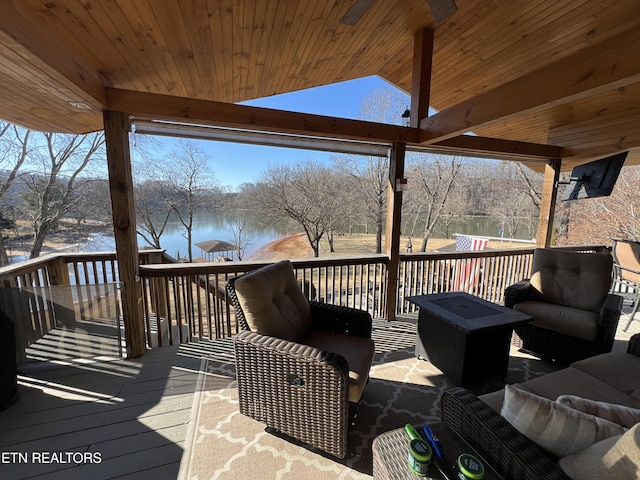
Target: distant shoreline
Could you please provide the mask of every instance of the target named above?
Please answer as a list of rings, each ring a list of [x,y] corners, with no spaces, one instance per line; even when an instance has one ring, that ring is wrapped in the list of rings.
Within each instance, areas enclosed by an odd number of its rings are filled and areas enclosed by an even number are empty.
[[[103,234],[110,229],[105,225],[95,225],[90,227],[84,232],[79,232],[75,229],[71,228],[61,229],[56,231],[48,236],[44,243],[41,254],[46,254],[71,250],[80,251],[82,246],[90,242],[93,236],[97,234]],[[15,258],[28,257],[33,247],[34,233],[24,233],[5,240],[4,246],[10,261]]]
[[[266,243],[257,248],[254,253],[245,257],[242,261],[253,261],[257,262],[274,261],[285,259],[304,259],[313,257],[313,252],[305,233],[293,233]],[[329,252],[327,240],[321,242],[320,257],[375,254],[375,234],[337,235],[335,239],[336,252]],[[93,233],[82,234],[72,229],[57,232],[45,244],[42,254],[47,254],[72,250],[80,252],[89,250],[83,250],[83,246],[91,243],[93,234],[105,232],[104,227],[96,228]],[[28,259],[31,246],[25,242],[30,236],[26,235],[17,240],[13,240],[5,245],[11,263],[16,263]],[[434,239],[429,240],[427,247],[427,252],[442,251],[455,251],[455,239]],[[488,248],[519,248],[523,245],[515,244],[508,239],[502,241],[490,241]],[[418,253],[422,238],[412,237],[413,253]],[[401,252],[405,253],[408,237],[401,237]]]
[[[298,233],[289,235],[267,243],[258,248],[254,254],[247,260],[250,261],[275,260],[279,260],[287,258],[306,258],[312,254],[312,250],[304,233]]]

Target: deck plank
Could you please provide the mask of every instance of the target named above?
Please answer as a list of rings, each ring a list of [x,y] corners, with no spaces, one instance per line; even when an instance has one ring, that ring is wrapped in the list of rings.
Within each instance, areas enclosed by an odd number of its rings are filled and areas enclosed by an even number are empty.
[[[141,358],[132,360],[109,357],[89,359],[60,359],[54,355],[55,361],[32,361],[19,366],[20,399],[6,411],[0,413],[0,449],[4,452],[17,452],[27,457],[27,462],[0,462],[0,478],[19,479],[72,479],[149,478],[176,478],[180,464],[202,355],[230,354],[229,343],[224,347],[203,345],[158,348],[150,351]],[[38,463],[38,452],[100,452],[100,464]]]
[[[42,407],[31,412],[26,411],[3,419],[0,425],[0,434],[11,430],[58,422],[71,419],[79,419],[86,416],[87,417],[100,413],[109,414],[122,408],[143,408],[148,405],[151,409],[157,404],[158,392],[145,392],[137,395],[134,395],[127,399],[126,405],[121,402],[105,402],[98,404],[91,402],[75,401],[46,409],[46,399],[41,401]],[[188,402],[189,399],[185,397],[179,403]]]
[[[183,441],[179,444],[168,444],[145,450],[134,450],[127,454],[109,458],[100,457],[100,463],[84,463],[80,465],[42,464],[18,465],[12,465],[10,469],[5,472],[7,476],[2,478],[59,480],[80,479],[105,480],[116,478],[128,475],[135,479],[141,477],[143,472],[160,467],[173,472],[172,476],[155,478],[176,478],[183,450]]]

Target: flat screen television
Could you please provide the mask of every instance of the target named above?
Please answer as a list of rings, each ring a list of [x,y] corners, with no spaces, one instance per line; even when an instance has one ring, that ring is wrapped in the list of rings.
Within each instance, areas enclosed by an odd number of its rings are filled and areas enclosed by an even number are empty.
[[[616,182],[628,153],[628,151],[575,167],[572,172],[570,181],[564,191],[561,200],[563,201],[606,196],[610,195]]]

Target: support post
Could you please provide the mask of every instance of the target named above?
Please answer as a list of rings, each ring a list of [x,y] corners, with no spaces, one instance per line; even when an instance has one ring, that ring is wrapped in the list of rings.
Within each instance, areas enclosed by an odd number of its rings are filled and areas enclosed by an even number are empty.
[[[389,180],[387,192],[387,211],[385,241],[385,252],[389,259],[387,269],[386,315],[389,321],[394,320],[396,315],[398,296],[398,279],[400,244],[401,225],[402,191],[405,184],[404,173],[406,144],[397,142],[391,146],[389,158]]]
[[[545,167],[545,173],[543,185],[542,197],[536,241],[536,247],[542,248],[546,248],[550,247],[553,231],[554,216],[557,196],[558,184],[561,166],[561,159],[551,159]]]
[[[385,241],[385,252],[389,260],[387,268],[386,315],[389,321],[395,320],[396,316],[398,297],[398,275],[400,260],[400,242],[401,226],[402,192],[407,183],[404,178],[405,170],[405,163],[406,143],[394,142],[391,147],[389,159],[389,179],[387,195],[387,211]],[[428,29],[424,29],[415,34],[414,43],[412,73],[410,123],[410,127],[416,128],[420,125],[420,120],[428,116],[430,93],[434,32]]]
[[[128,358],[137,358],[144,354],[146,347],[142,302],[142,291],[139,273],[139,259],[137,241],[135,209],[129,141],[129,120],[125,112],[104,111],[103,115],[113,221],[119,275],[122,286],[121,294],[123,307],[122,309]]]
[[[430,92],[434,35],[433,30],[428,29],[424,29],[415,34],[414,43],[412,73],[411,98],[411,107],[410,126],[413,128],[418,128],[421,120],[427,117],[428,113],[430,98]]]

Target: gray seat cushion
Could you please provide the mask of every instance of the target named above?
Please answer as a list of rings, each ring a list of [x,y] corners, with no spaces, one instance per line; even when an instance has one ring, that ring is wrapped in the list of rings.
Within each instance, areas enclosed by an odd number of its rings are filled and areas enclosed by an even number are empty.
[[[608,384],[634,400],[633,404],[625,403],[630,406],[640,407],[640,360],[638,357],[622,351],[616,351],[609,353],[589,358],[576,362],[572,366],[573,369],[578,370],[597,378],[605,379]],[[596,400],[600,400],[598,398],[588,397]]]
[[[589,373],[573,367],[569,367],[559,371],[539,377],[518,385],[518,387],[552,400],[556,400],[560,395],[574,395],[594,400],[636,407],[640,406],[640,401],[635,400],[624,392],[609,384],[610,375],[601,376],[594,376]]]
[[[597,338],[598,330],[599,314],[586,310],[582,310],[570,307],[537,301],[525,301],[514,305],[513,309],[520,312],[530,315],[535,319],[530,324],[543,328],[588,341],[593,341]]]
[[[374,343],[370,338],[319,331],[313,331],[308,336],[303,339],[302,343],[327,351],[333,352],[338,354],[345,358],[349,365],[349,401],[356,403],[360,400],[363,391],[366,385],[375,352]]]

